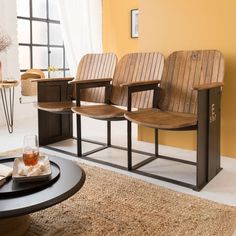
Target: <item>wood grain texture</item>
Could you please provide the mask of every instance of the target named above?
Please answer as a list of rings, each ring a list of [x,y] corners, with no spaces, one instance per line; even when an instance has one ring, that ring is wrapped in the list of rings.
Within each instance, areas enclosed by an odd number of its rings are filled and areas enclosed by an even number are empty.
[[[168,57],[166,61],[162,79],[160,84],[161,90],[159,98],[158,103],[159,108],[165,111],[179,112],[196,114],[197,110],[197,92],[193,88],[199,85],[204,86],[204,84],[209,84],[215,82],[223,82],[224,74],[224,60],[223,56],[219,51],[215,50],[200,50],[196,51],[178,51],[173,53]]]
[[[164,65],[164,58],[162,54],[155,52],[151,53],[136,53],[128,54],[121,58],[116,68],[114,77],[112,87],[111,103],[116,105],[123,106],[127,106],[127,86],[131,85],[137,86],[141,84],[159,83],[161,78]],[[78,114],[86,116],[97,119],[110,120],[124,119],[124,114],[125,110],[116,107],[112,105],[99,105],[95,106],[78,107],[74,108],[73,107],[72,111]],[[152,106],[153,91],[143,92],[134,94],[132,106],[141,108],[150,107]]]
[[[164,112],[160,110],[156,109],[145,109],[140,111],[134,112],[129,112],[125,113],[125,118],[132,122],[152,128],[163,129],[178,129],[191,126],[195,126],[197,123],[197,118],[195,115],[183,113],[169,112]]]
[[[42,83],[55,82],[66,81],[70,81],[74,79],[73,77],[66,77],[62,78],[48,78],[44,80],[40,79],[32,79],[32,82]]]
[[[124,112],[125,114],[126,110],[121,109],[112,105],[109,105],[105,104],[103,105],[96,105],[86,106],[74,107],[73,106],[72,111],[81,115],[97,119],[106,120],[111,120],[124,119]]]
[[[127,106],[127,88],[119,86],[122,84],[141,81],[160,80],[162,75],[164,64],[164,58],[162,54],[157,52],[150,53],[134,53],[125,55],[119,62],[117,66],[113,81],[113,86],[112,90],[111,103],[122,106]],[[153,91],[146,91],[142,92],[133,94],[133,100],[132,107],[139,108],[148,108],[152,107]]]
[[[112,79],[113,78],[105,78],[101,79],[90,79],[89,81],[87,80],[74,80],[69,82],[69,84],[85,84],[89,82],[89,83],[104,82],[108,82],[110,81],[111,83]]]
[[[160,82],[160,80],[149,80],[151,81],[146,81],[130,82],[121,84],[120,87],[133,87],[143,85],[152,85],[159,84]]]
[[[213,83],[203,84],[195,85],[194,88],[196,90],[206,90],[218,87],[223,87],[224,85],[224,83],[220,82],[211,82]]]
[[[84,83],[88,81],[88,80],[93,81],[101,79],[102,81],[106,80],[110,81],[113,77],[117,61],[116,55],[112,53],[105,53],[103,54],[88,54],[83,57],[80,62],[78,66],[76,78],[72,80],[74,78],[57,78],[41,80],[33,80],[39,83],[43,83],[48,84],[46,83],[52,82],[56,84],[62,81],[71,81],[72,84],[79,83]],[[54,102],[46,103],[42,102],[37,105],[38,109],[50,112],[59,113],[71,112],[71,107],[73,103],[71,101],[65,102]],[[105,94],[105,88],[96,88],[94,89],[86,89],[81,91],[81,101],[94,102],[104,102]],[[71,89],[72,93],[68,90],[70,96],[72,100],[76,98],[75,93],[76,95],[75,87]]]
[[[0,82],[0,89],[3,88],[10,88],[18,86],[19,82],[18,80],[11,80],[13,81],[4,80],[2,81],[4,82]]]
[[[149,127],[163,129],[177,129],[197,125],[197,90],[203,90],[223,86],[224,70],[224,59],[222,54],[216,50],[200,50],[198,51],[178,51],[171,54],[166,61],[160,85],[160,93],[158,97],[158,107],[162,110],[154,109],[147,109],[135,112],[129,112],[125,114],[126,119],[139,124]]]
[[[71,107],[75,106],[76,105],[75,102],[69,101],[67,102],[47,102],[37,103],[36,107],[41,110],[45,111],[52,112],[52,111],[56,113],[59,112],[57,113],[69,112],[71,111]]]
[[[115,54],[111,53],[104,53],[102,54],[88,54],[83,57],[80,62],[77,71],[76,79],[74,80],[83,80],[98,79],[102,79],[113,78],[117,61],[117,58]],[[103,88],[93,88],[91,89],[87,89],[81,92],[81,101],[94,102],[104,102],[105,93],[105,89]],[[74,99],[75,97],[75,90],[74,92]]]

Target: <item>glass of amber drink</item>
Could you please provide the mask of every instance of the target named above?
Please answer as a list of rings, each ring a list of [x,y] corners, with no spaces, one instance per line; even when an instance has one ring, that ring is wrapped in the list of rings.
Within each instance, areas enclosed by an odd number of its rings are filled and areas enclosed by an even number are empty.
[[[32,166],[37,164],[38,163],[39,153],[38,140],[36,135],[26,135],[25,137],[24,135],[23,150],[23,161],[26,166]]]

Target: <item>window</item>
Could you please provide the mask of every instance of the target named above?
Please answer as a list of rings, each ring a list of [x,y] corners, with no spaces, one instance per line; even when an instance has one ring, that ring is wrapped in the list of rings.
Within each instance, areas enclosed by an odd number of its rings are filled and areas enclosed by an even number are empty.
[[[25,72],[28,68],[35,68],[40,69],[44,72],[46,77],[60,77],[69,76],[69,70],[66,61],[64,44],[62,38],[59,18],[58,11],[56,4],[56,0],[17,0],[17,10],[18,28],[19,50],[19,54],[20,68],[21,72]],[[48,67],[54,67],[59,70],[55,72],[48,72]]]

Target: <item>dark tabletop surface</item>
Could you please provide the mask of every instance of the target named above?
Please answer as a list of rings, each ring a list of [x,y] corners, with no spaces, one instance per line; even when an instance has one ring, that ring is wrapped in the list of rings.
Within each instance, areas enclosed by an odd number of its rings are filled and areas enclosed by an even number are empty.
[[[67,199],[78,191],[83,185],[85,181],[85,174],[82,168],[81,168],[72,161],[57,157],[50,156],[49,159],[57,164],[60,168],[60,176],[56,182],[42,190],[17,197],[1,198],[0,201],[0,218],[6,218],[10,217],[23,215],[31,213],[47,208],[60,202]],[[1,159],[1,163],[4,164],[2,161],[5,159]]]

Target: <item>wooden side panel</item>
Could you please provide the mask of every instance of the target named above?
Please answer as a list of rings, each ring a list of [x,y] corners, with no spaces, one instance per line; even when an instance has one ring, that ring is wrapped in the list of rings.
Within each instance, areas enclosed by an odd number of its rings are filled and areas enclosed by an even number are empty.
[[[117,66],[116,72],[113,80],[113,84],[111,102],[116,105],[127,106],[127,92],[126,88],[121,88],[120,84],[128,82],[142,81],[155,80],[160,80],[162,75],[164,64],[164,58],[162,54],[155,52],[150,53],[134,53],[125,55],[119,62]],[[146,91],[142,92],[133,94],[132,103],[132,107],[141,108],[151,108],[152,106],[153,95],[153,91]]]
[[[222,55],[219,51],[215,50],[200,50],[196,51],[180,51],[172,53],[167,59],[163,73],[163,77],[161,83],[161,92],[159,98],[158,105],[162,110],[169,111],[179,112],[190,113],[196,114],[197,110],[197,91],[193,91],[193,86],[199,84],[203,84],[213,82],[222,82],[224,75],[224,59]]]
[[[43,111],[38,109],[38,125],[39,145],[41,146],[56,142],[67,139],[72,137],[72,114],[56,114],[49,112]],[[69,85],[67,81],[63,81],[56,83],[51,82],[43,83],[38,83],[38,102],[50,102],[67,101],[71,101],[70,93],[71,89],[71,85]]]
[[[97,79],[102,78],[100,79],[107,78],[113,78],[117,61],[117,58],[115,54],[111,53],[106,53],[102,54],[88,54],[83,57],[78,67],[77,72],[76,79],[81,80]],[[81,92],[81,99],[82,101],[93,102],[104,102],[105,94],[105,89],[103,88],[96,88],[92,89],[87,89]]]

